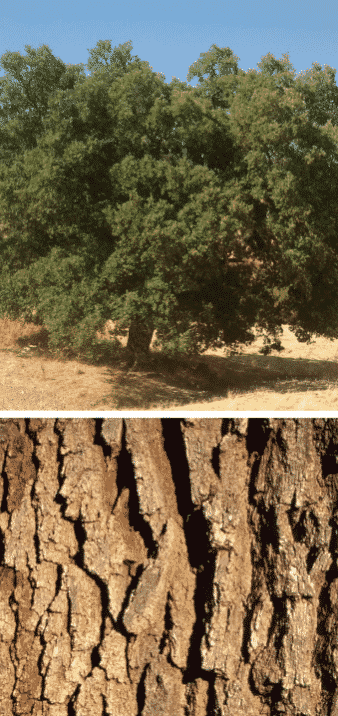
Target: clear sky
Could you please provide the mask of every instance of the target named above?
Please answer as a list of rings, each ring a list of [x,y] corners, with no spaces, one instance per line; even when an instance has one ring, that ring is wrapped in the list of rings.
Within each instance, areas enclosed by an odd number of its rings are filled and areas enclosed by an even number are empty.
[[[31,45],[35,50],[44,44],[48,45],[55,56],[70,64],[87,63],[89,55],[88,50],[94,48],[99,40],[110,40],[113,48],[131,39],[132,47],[131,54],[149,62],[155,72],[164,72],[166,82],[170,83],[173,75],[185,82],[189,66],[199,58],[200,53],[208,51],[212,44],[231,48],[240,59],[238,66],[244,70],[255,69],[262,56],[270,52],[278,59],[287,52],[296,72],[306,71],[315,62],[335,68],[338,64],[338,8],[336,0],[329,0],[324,5],[316,0],[295,0],[291,3],[271,0],[171,0],[167,3],[138,0],[97,0],[93,2],[73,0],[0,0],[0,57],[8,50],[25,54],[24,45]],[[194,78],[189,84],[196,86],[199,78]],[[0,76],[5,76],[5,70],[0,66]]]

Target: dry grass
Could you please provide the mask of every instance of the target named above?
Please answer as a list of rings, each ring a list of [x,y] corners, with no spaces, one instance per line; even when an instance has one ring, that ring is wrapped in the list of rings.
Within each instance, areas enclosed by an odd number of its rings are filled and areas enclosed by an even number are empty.
[[[309,344],[299,343],[288,327],[284,325],[282,343],[284,350],[280,353],[274,351],[268,356],[262,356],[259,352],[264,340],[257,340],[249,347],[242,346],[240,354],[226,358],[222,357],[220,361],[225,361],[229,374],[228,393],[207,401],[195,401],[180,406],[180,410],[237,411],[253,411],[257,410],[276,411],[320,411],[338,411],[338,340],[319,338]],[[208,351],[211,361],[217,360],[215,351]]]
[[[94,361],[83,358],[67,358],[60,352],[54,356],[48,349],[48,333],[46,329],[27,323],[2,319],[0,323],[0,337],[2,358],[0,368],[0,411],[13,410],[70,410],[74,411],[93,410],[135,410],[162,409],[176,400],[180,402],[212,397],[213,393],[210,389],[211,379],[207,367],[197,361],[165,358],[159,351],[153,351],[151,364],[138,371],[128,371],[122,366],[125,362],[127,337],[112,342],[109,332],[110,320],[106,324],[104,334],[98,334],[97,353]]]
[[[2,318],[0,322],[1,357],[0,374],[0,411],[13,410],[93,410],[97,411],[116,410],[267,410],[338,410],[338,342],[321,339],[310,345],[300,344],[285,326],[282,342],[286,349],[280,354],[274,352],[269,356],[259,355],[261,342],[257,341],[248,348],[243,347],[240,353],[228,357],[220,351],[209,351],[197,360],[185,359],[167,359],[159,352],[152,351],[153,362],[141,370],[127,372],[122,366],[125,355],[126,338],[120,338],[117,349],[109,338],[109,321],[106,325],[105,333],[98,337],[96,360],[65,358],[62,354],[52,355],[47,349],[47,329]]]

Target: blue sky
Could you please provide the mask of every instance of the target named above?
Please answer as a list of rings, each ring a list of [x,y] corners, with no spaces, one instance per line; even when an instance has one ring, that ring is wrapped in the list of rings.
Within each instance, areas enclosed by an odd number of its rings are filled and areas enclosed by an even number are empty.
[[[273,0],[207,0],[184,0],[165,3],[127,0],[116,2],[77,0],[29,0],[0,0],[1,23],[0,30],[0,58],[7,50],[18,51],[25,56],[24,46],[29,44],[36,49],[46,43],[55,56],[70,64],[87,63],[90,49],[94,48],[99,40],[110,40],[113,47],[131,40],[133,46],[131,53],[149,62],[155,72],[164,72],[166,82],[171,82],[172,75],[185,82],[189,66],[214,44],[220,47],[230,47],[240,59],[239,66],[244,70],[255,69],[262,56],[270,52],[278,59],[286,52],[297,73],[311,68],[313,62],[338,68],[338,4],[330,0],[324,5],[313,0],[296,0],[291,4]],[[196,86],[199,78],[194,78],[189,84]],[[5,70],[0,67],[0,76],[5,76]]]

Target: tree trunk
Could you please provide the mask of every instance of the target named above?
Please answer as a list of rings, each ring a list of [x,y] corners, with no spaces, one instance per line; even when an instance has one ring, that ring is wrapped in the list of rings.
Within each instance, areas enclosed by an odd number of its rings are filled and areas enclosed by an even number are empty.
[[[0,532],[1,538],[0,599],[0,713],[4,716],[255,716],[262,714],[292,716],[338,716],[338,573],[337,566],[338,474],[338,419],[239,419],[204,418],[184,419],[30,419],[0,419]]]
[[[133,368],[148,360],[150,355],[149,349],[153,333],[153,327],[149,327],[149,325],[139,320],[133,320],[130,325],[127,345],[127,349],[129,356],[129,363]]]

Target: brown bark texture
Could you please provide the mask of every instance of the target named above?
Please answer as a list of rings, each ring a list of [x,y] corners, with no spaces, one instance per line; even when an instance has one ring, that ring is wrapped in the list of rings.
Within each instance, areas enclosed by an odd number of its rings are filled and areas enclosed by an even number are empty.
[[[0,420],[0,716],[252,716],[281,714],[285,716],[338,716],[338,572],[337,568],[338,472],[338,419],[228,418],[160,419],[14,418]]]
[[[129,355],[128,360],[134,367],[149,359],[150,353],[150,346],[154,330],[154,329],[144,322],[139,320],[134,320],[130,323],[127,345],[127,351]]]

